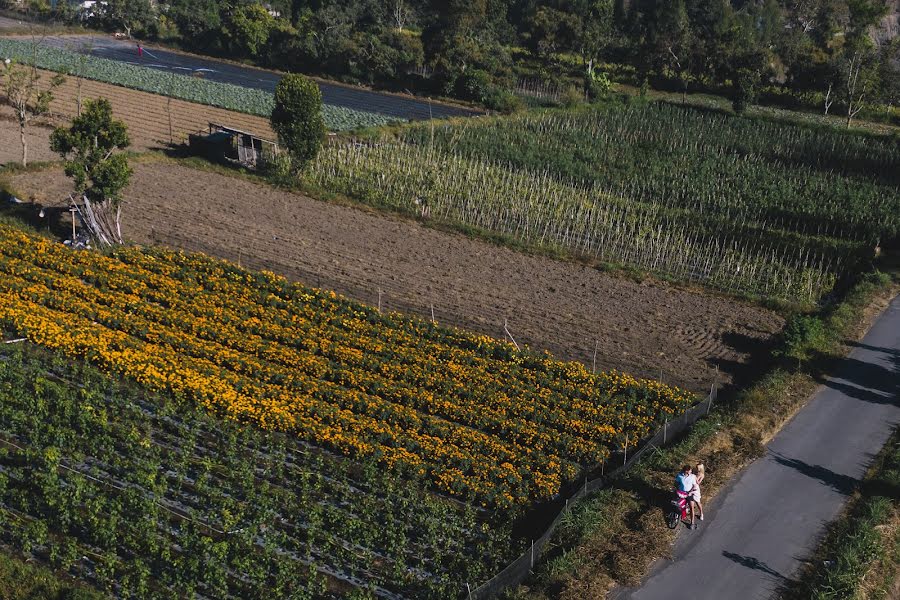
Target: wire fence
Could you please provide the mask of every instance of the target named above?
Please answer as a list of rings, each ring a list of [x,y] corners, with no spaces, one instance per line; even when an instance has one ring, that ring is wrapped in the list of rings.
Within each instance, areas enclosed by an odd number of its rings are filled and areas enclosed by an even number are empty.
[[[625,473],[648,451],[666,445],[690,427],[701,417],[708,414],[717,398],[718,388],[717,381],[713,380],[709,395],[690,409],[665,423],[652,435],[644,439],[634,453],[621,455],[623,464],[610,473],[592,480],[587,480],[572,495],[565,499],[563,507],[542,536],[533,542],[524,553],[489,580],[476,588],[467,583],[461,597],[467,600],[482,600],[494,597],[506,589],[518,585],[532,573],[534,566],[542,557],[546,548],[556,529],[569,510],[582,499],[607,487],[611,481]]]

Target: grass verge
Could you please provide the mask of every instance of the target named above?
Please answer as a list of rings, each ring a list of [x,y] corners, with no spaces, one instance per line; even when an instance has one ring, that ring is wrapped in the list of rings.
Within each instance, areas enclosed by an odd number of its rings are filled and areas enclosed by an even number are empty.
[[[895,598],[900,584],[896,577],[900,571],[900,428],[897,428],[869,471],[860,488],[854,495],[841,518],[832,524],[817,552],[798,582],[781,591],[778,597],[784,600],[810,600]]]
[[[599,598],[617,585],[638,585],[655,559],[668,555],[675,535],[664,523],[672,479],[680,464],[705,462],[704,498],[706,502],[745,465],[762,454],[764,444],[805,404],[826,373],[830,372],[900,288],[900,268],[892,262],[882,261],[883,272],[866,273],[838,302],[822,308],[817,314],[803,317],[820,323],[810,335],[781,340],[783,359],[755,384],[712,410],[709,416],[699,421],[686,436],[672,446],[648,453],[637,466],[606,490],[578,504],[556,533],[543,562],[526,583],[504,595],[506,599],[529,600]]]

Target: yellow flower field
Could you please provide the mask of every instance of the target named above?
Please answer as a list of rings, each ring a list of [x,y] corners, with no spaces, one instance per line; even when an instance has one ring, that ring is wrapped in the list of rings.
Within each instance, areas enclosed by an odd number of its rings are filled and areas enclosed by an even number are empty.
[[[134,379],[146,387],[186,399],[225,417],[295,434],[316,445],[347,456],[373,455],[388,468],[413,469],[427,474],[439,490],[489,506],[502,507],[550,498],[586,468],[603,462],[614,448],[638,441],[666,416],[681,412],[695,400],[690,393],[616,372],[593,375],[580,364],[560,362],[549,355],[518,351],[508,343],[397,314],[384,314],[329,292],[292,284],[272,273],[247,271],[220,260],[157,249],[124,248],[111,255],[71,250],[58,243],[0,225],[0,325],[74,357],[84,357],[111,372]]]

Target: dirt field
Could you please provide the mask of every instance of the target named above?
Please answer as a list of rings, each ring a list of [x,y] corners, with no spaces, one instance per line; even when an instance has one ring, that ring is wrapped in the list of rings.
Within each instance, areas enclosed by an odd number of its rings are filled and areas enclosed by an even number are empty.
[[[21,163],[21,142],[17,123],[11,121],[12,115],[5,111],[0,111],[0,165],[9,162]],[[59,156],[51,151],[49,143],[50,129],[42,127],[30,126],[26,129],[26,136],[28,143],[28,162],[59,160]]]
[[[414,222],[327,203],[220,174],[196,170],[169,162],[136,162],[122,220],[125,236],[139,243],[157,243],[210,253],[253,268],[267,268],[314,286],[327,288],[376,306],[380,297],[383,309],[409,311],[430,318],[432,303],[437,321],[504,338],[504,320],[518,343],[591,365],[596,344],[598,369],[616,368],[666,381],[698,391],[708,390],[717,364],[724,383],[742,375],[749,356],[766,351],[768,338],[783,325],[780,317],[762,308],[658,283],[640,283],[606,274],[588,267],[519,253],[460,235],[443,233]],[[59,169],[17,176],[13,182],[20,194],[45,202],[64,198],[70,186]]]
[[[209,121],[256,134],[267,139],[275,139],[267,120],[259,117],[179,100],[89,80],[82,80],[81,87],[82,100],[103,97],[110,101],[115,116],[126,123],[132,139],[132,149],[140,150],[167,146],[170,141],[169,118],[171,114],[172,133],[171,141],[179,143],[187,139],[188,134],[207,129]],[[62,124],[77,113],[78,79],[69,76],[63,85],[55,89],[51,110],[56,117],[55,124]],[[49,82],[53,74],[42,70],[43,82]]]

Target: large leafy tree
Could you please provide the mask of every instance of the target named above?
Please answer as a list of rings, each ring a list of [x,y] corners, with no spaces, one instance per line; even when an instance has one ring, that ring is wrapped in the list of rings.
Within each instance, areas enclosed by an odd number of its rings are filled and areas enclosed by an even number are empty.
[[[255,3],[236,6],[226,15],[223,30],[231,48],[235,53],[256,58],[268,42],[271,33],[276,24],[275,20],[261,4]]]
[[[293,170],[298,173],[318,154],[325,134],[325,127],[321,110],[322,104],[321,91],[316,83],[303,75],[295,74],[288,74],[281,79],[276,87],[271,123],[281,145],[286,148],[290,156]]]
[[[126,155],[120,152],[130,145],[126,124],[112,117],[112,109],[108,100],[102,98],[85,102],[81,115],[72,120],[71,127],[55,129],[51,136],[51,148],[65,159],[65,172],[74,182],[74,202],[92,238],[102,247],[123,243],[120,225],[121,208],[124,189],[130,180],[132,171],[128,164]]]
[[[101,25],[109,29],[115,29],[120,28],[124,29],[129,38],[134,34],[145,35],[151,27],[155,21],[155,15],[149,0],[108,0],[98,4],[98,19]]]

